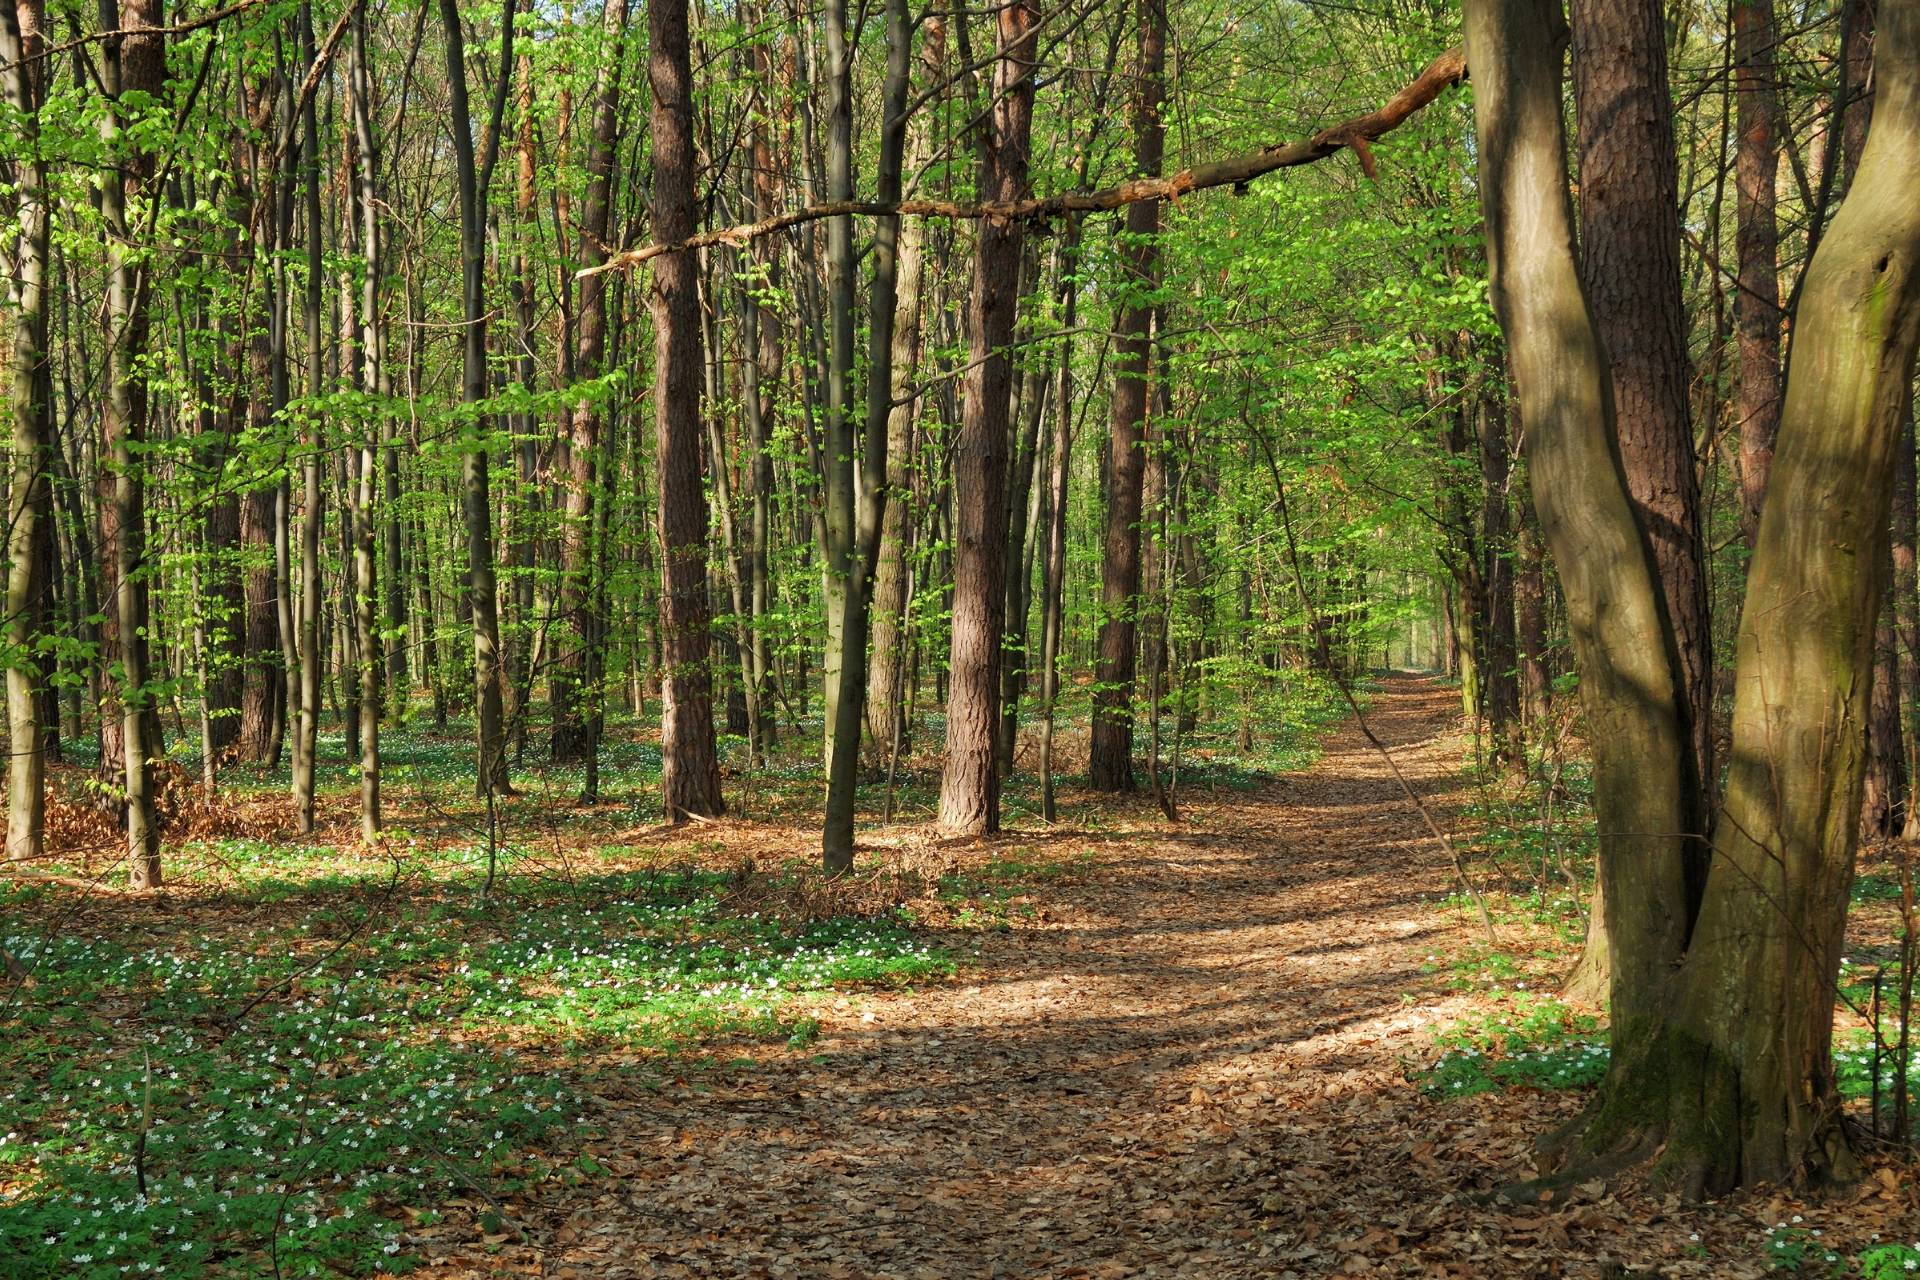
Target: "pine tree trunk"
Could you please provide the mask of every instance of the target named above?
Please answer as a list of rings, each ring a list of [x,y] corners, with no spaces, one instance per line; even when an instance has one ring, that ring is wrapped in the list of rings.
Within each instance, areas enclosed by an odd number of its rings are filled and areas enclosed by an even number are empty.
[[[688,815],[715,816],[724,812],[713,724],[706,561],[709,518],[701,477],[701,341],[696,254],[681,252],[662,255],[653,262],[655,462],[661,560],[660,627],[663,655],[662,786],[668,820],[681,821]],[[695,170],[687,0],[658,0],[649,7],[654,236],[668,242],[684,239],[696,229]]]
[[[1772,0],[1731,0],[1738,139],[1736,158],[1736,246],[1738,281],[1735,304],[1739,359],[1737,400],[1742,530],[1753,547],[1769,479],[1781,411],[1782,374],[1780,364],[1782,312],[1779,303],[1776,191],[1781,113],[1776,55],[1778,39]]]
[[[1157,284],[1158,202],[1144,201],[1129,205],[1126,216],[1126,290],[1117,325],[1110,433],[1110,477],[1104,539],[1102,602],[1089,762],[1090,784],[1097,791],[1130,792],[1135,786],[1132,764],[1133,707],[1141,569],[1140,524],[1144,472],[1143,431],[1147,412],[1152,294]],[[1164,130],[1160,109],[1164,94],[1165,19],[1161,0],[1137,0],[1139,80],[1134,101],[1134,171],[1143,176],[1159,176],[1163,164]]]
[[[1006,350],[1015,326],[1023,227],[1019,222],[988,218],[978,227],[972,287],[970,366],[965,379],[962,421],[954,453],[954,565],[945,767],[940,800],[940,823],[951,834],[981,834],[999,830],[1000,816],[996,742],[1004,601],[1008,419],[1012,371]],[[984,195],[990,200],[1013,201],[1026,195],[1034,94],[1033,67],[1039,11],[1029,0],[1016,0],[997,11],[998,49]]]

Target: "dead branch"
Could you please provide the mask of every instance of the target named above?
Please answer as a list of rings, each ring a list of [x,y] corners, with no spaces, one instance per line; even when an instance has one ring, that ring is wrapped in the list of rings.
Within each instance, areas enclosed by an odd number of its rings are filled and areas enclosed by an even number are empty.
[[[1389,132],[1468,76],[1463,46],[1455,46],[1431,61],[1418,77],[1377,109],[1325,129],[1302,141],[1274,144],[1255,152],[1196,166],[1166,178],[1139,178],[1093,192],[1073,192],[1009,202],[960,203],[942,200],[910,199],[891,202],[851,200],[816,204],[747,223],[706,231],[679,241],[650,244],[616,254],[605,263],[576,273],[581,277],[611,270],[628,270],[664,254],[721,245],[738,246],[798,225],[841,216],[913,216],[968,220],[1044,220],[1068,215],[1109,211],[1146,200],[1179,199],[1190,192],[1224,186],[1242,189],[1253,179],[1279,169],[1314,163],[1351,147],[1369,178],[1377,177],[1377,166],[1368,144]]]

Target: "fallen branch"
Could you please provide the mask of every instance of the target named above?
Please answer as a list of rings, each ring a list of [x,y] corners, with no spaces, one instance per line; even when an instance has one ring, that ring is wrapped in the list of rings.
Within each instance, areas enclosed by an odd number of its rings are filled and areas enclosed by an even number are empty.
[[[1230,185],[1240,191],[1253,179],[1275,170],[1313,163],[1351,148],[1369,179],[1378,177],[1369,144],[1392,130],[1468,76],[1463,46],[1455,46],[1432,61],[1416,78],[1379,108],[1323,130],[1303,141],[1274,144],[1253,153],[1195,166],[1167,178],[1139,178],[1093,192],[1070,192],[1049,197],[1003,202],[963,203],[942,200],[840,201],[817,204],[750,222],[703,232],[679,241],[651,244],[616,254],[605,263],[576,273],[579,278],[613,270],[628,270],[661,255],[720,245],[738,246],[798,225],[843,216],[912,216],[970,220],[1043,220],[1067,215],[1109,211],[1146,200],[1177,199],[1194,191]]]

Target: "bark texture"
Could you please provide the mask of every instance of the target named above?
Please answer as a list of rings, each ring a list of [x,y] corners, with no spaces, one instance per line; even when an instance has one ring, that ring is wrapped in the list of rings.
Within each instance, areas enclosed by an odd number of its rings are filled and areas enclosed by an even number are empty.
[[[696,254],[681,252],[660,256],[652,271],[655,342],[654,399],[656,430],[655,473],[661,564],[660,630],[664,676],[662,684],[662,788],[668,819],[681,822],[688,815],[715,816],[724,812],[714,731],[706,561],[709,520],[701,473],[701,388],[703,369]],[[692,234],[695,226],[695,164],[687,0],[659,0],[649,6],[649,77],[652,89],[653,209],[657,234],[677,240]]]
[[[1014,219],[987,218],[980,225],[973,272],[970,359],[954,463],[954,566],[945,768],[941,788],[940,823],[949,833],[974,834],[997,831],[1000,819],[996,744],[1004,604],[1005,508],[1011,368],[1005,349],[1013,334],[1024,224]],[[993,200],[1013,202],[1026,196],[1034,89],[1033,77],[1038,11],[1032,0],[1015,0],[998,11],[998,52],[984,189]]]

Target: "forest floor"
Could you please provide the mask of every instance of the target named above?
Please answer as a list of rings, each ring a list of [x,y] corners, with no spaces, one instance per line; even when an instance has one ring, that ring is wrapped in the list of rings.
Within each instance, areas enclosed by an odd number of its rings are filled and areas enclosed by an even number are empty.
[[[35,975],[0,1003],[0,1275],[85,1280],[138,1276],[701,1277],[1316,1277],[1903,1276],[1920,1267],[1920,1203],[1911,1169],[1876,1153],[1860,1186],[1816,1203],[1766,1191],[1701,1206],[1593,1182],[1530,1208],[1487,1195],[1531,1175],[1534,1141],[1576,1110],[1606,1064],[1599,1020],[1549,994],[1579,946],[1579,809],[1557,801],[1550,822],[1472,767],[1457,687],[1396,675],[1371,686],[1367,721],[1491,894],[1496,940],[1462,898],[1452,861],[1330,689],[1295,688],[1251,756],[1203,734],[1189,742],[1171,823],[1148,796],[1096,797],[1069,785],[1057,827],[1040,823],[1032,775],[1009,784],[1009,831],[986,841],[943,841],[927,823],[937,759],[920,755],[903,775],[900,822],[864,826],[857,874],[827,883],[814,871],[818,782],[805,729],[788,734],[782,759],[728,781],[735,816],[673,829],[658,824],[655,751],[640,725],[610,743],[603,803],[573,805],[574,775],[533,769],[499,816],[498,879],[482,844],[459,730],[397,733],[388,843],[359,847],[346,754],[332,750],[321,833],[305,844],[285,832],[284,773],[234,770],[220,797],[179,814],[163,893],[125,894],[112,840],[75,800],[59,811],[76,852],[0,883],[0,939]],[[1888,965],[1893,878],[1870,851],[1857,892],[1850,978]],[[1840,1063],[1855,1087],[1869,1069],[1859,1026],[1843,1019]]]
[[[1400,1275],[1490,1277],[1761,1275],[1783,1267],[1838,1275],[1854,1252],[1920,1224],[1911,1180],[1886,1168],[1847,1199],[1808,1206],[1777,1195],[1703,1208],[1590,1185],[1542,1208],[1474,1204],[1474,1195],[1529,1176],[1532,1141],[1579,1106],[1577,1093],[1526,1091],[1438,1099],[1409,1080],[1434,1062],[1436,1032],[1486,1018],[1488,993],[1447,976],[1487,953],[1478,920],[1447,901],[1457,881],[1379,753],[1351,722],[1330,737],[1317,764],[1246,793],[1188,793],[1177,827],[1144,805],[1117,831],[1005,834],[996,843],[1078,859],[1014,928],[987,932],[949,984],[814,1000],[819,1034],[807,1053],[777,1053],[622,1093],[603,1076],[591,1152],[612,1175],[527,1206],[519,1244],[489,1256],[444,1255],[430,1273],[449,1277],[512,1269],[553,1276],[1063,1277]],[[1466,805],[1457,693],[1427,679],[1391,678],[1379,690],[1369,722],[1414,788],[1446,823]]]

